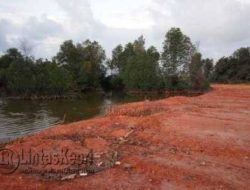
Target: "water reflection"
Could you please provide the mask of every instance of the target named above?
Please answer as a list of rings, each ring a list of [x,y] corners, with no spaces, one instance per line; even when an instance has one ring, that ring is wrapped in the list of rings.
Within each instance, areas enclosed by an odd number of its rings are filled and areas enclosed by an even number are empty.
[[[91,118],[102,115],[113,105],[124,103],[138,101],[143,100],[147,97],[141,96],[130,96],[123,94],[113,94],[112,96],[108,97],[98,94],[89,94],[78,100],[62,100],[40,101],[14,100],[0,100],[0,142],[1,142],[28,134],[38,132],[52,126],[60,121],[65,120],[65,123],[73,122]],[[158,99],[164,96],[151,96],[147,99]]]

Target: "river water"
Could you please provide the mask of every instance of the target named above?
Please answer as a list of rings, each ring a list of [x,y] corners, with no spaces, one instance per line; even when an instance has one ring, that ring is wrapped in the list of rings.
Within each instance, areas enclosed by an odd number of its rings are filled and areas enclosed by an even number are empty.
[[[121,94],[116,94],[108,97],[98,94],[87,94],[82,99],[66,100],[38,100],[34,101],[28,100],[18,100],[0,99],[0,142],[6,142],[13,139],[38,132],[51,127],[57,123],[63,121],[67,123],[93,118],[99,116],[104,115],[111,106],[124,103],[145,100],[146,96],[132,96]],[[153,100],[163,98],[163,96],[151,96],[146,98]]]

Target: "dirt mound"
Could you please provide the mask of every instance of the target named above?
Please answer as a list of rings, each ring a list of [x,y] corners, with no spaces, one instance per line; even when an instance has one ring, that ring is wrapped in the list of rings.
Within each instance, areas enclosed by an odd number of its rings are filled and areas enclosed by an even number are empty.
[[[30,163],[20,164],[16,171],[9,175],[0,174],[0,189],[7,189],[139,189],[247,189],[250,185],[250,85],[214,85],[212,90],[204,95],[196,97],[174,97],[153,102],[148,101],[123,105],[116,107],[105,117],[54,127],[36,135],[17,140],[11,144],[6,145],[5,148],[14,152],[26,151],[24,155],[28,155],[30,148],[33,156],[42,153],[50,155],[61,154],[65,157],[65,150],[75,154],[78,159],[82,155],[84,160],[89,164],[87,170],[83,171],[85,163],[76,165],[72,163],[61,165],[50,164],[44,165],[31,165],[36,169],[42,171],[46,169],[77,169],[70,175],[63,175],[56,178],[24,172]]]

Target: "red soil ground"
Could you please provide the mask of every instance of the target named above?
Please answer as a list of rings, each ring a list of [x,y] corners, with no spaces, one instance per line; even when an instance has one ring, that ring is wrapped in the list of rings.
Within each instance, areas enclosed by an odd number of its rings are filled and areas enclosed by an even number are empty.
[[[49,180],[35,174],[24,174],[22,170],[25,166],[19,167],[15,173],[8,175],[0,175],[0,189],[54,189],[108,189],[199,189],[248,189],[250,185],[250,85],[214,85],[212,90],[204,95],[196,97],[174,97],[152,102],[148,101],[128,104],[117,107],[108,115],[104,117],[55,127],[38,134],[18,140],[11,144],[6,145],[7,148],[17,152],[22,148],[38,151],[44,150],[48,152],[58,151],[65,147],[76,152],[87,152],[92,148],[96,154],[100,155],[115,149],[118,153],[118,158],[121,164],[86,177],[77,177],[72,180],[65,181],[57,180]]]

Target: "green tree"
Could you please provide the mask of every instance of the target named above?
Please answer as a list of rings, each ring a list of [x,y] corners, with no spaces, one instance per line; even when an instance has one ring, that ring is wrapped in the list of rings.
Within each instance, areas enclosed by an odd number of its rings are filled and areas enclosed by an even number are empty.
[[[192,57],[191,63],[189,67],[190,74],[191,86],[192,88],[197,90],[206,88],[207,86],[207,82],[204,75],[203,71],[203,67],[202,63],[201,54],[199,53],[195,53]]]
[[[184,72],[186,73],[188,72],[184,69],[188,69],[188,64],[190,63],[192,55],[194,54],[195,50],[194,46],[191,42],[190,38],[188,36],[184,35],[180,29],[181,28],[171,28],[167,33],[165,37],[167,37],[166,38],[163,44],[163,52],[161,56],[162,64],[163,62],[163,67],[167,76],[176,75],[178,76]]]
[[[234,52],[232,56],[228,57],[224,57],[218,60],[218,61],[215,66],[213,74],[213,80],[216,82],[229,83],[233,82],[234,83],[245,82],[249,82],[250,80],[250,48],[240,48]]]
[[[1,58],[0,56],[0,89],[1,87],[5,89],[7,88],[7,79],[6,72],[9,67],[11,63],[17,60],[23,59],[23,58],[20,52],[15,48],[11,48],[6,51],[6,55],[5,53]]]
[[[6,72],[7,80],[7,87],[10,92],[17,94],[31,95],[32,94],[35,92],[36,85],[35,72],[35,68],[32,60],[28,58],[24,59],[21,58],[16,60],[11,63]]]
[[[44,61],[40,59],[36,61],[35,67],[36,85],[36,93],[40,95],[61,95],[65,94],[71,90],[72,82],[72,77],[69,72],[63,67],[58,65],[54,62],[51,62],[47,60]]]
[[[249,82],[250,80],[250,48],[248,47],[246,48],[241,48],[237,50],[233,53],[233,58],[231,59],[236,59],[234,62],[238,64],[233,68],[231,68],[237,70],[236,75],[235,77],[234,75],[234,81],[247,82]]]
[[[125,86],[128,90],[149,90],[158,89],[160,84],[159,79],[159,63],[158,65],[159,58],[159,54],[156,49],[155,47],[150,47],[147,51],[145,48],[145,39],[141,35],[132,45],[131,43],[127,44],[127,45],[122,54],[121,58],[124,58],[122,61],[123,61],[123,65],[124,67],[121,71],[121,77]],[[126,55],[126,59],[125,59],[124,55]]]
[[[213,60],[211,59],[207,59],[209,58],[202,60],[202,62],[204,69],[204,75],[207,80],[210,80],[212,76],[211,77],[213,70]]]
[[[109,59],[108,66],[111,71],[111,74],[113,74],[113,72],[119,72],[120,69],[121,71],[122,63],[122,59],[123,49],[122,45],[118,45],[117,47],[113,49],[112,54],[112,58],[110,61]]]
[[[94,41],[94,42],[87,40],[85,42],[74,45],[72,41],[66,41],[61,45],[60,50],[56,57],[54,59],[57,63],[64,66],[64,68],[68,70],[71,74],[75,83],[76,87],[80,89],[95,88],[99,87],[100,83],[100,80],[103,76],[104,66],[103,68],[103,63],[105,59],[105,52],[98,42]]]
[[[42,59],[38,59],[35,64],[35,75],[36,89],[36,93],[40,95],[45,95],[49,93],[49,86],[50,78],[48,72],[48,68],[50,63],[51,65],[51,62],[47,60],[43,61]]]
[[[81,67],[82,61],[83,63],[84,57],[83,52],[79,51],[80,48],[81,50],[81,46],[79,47],[77,47],[74,45],[72,40],[70,40],[63,42],[63,43],[60,47],[60,49],[56,56],[55,58],[54,56],[54,61],[56,61],[59,65],[63,65],[72,75],[74,81],[77,81],[79,76],[79,72]]]
[[[125,73],[125,70],[129,61],[130,63],[133,58],[134,60],[135,53],[134,49],[134,45],[133,43],[129,43],[127,44],[126,44],[122,53],[119,58],[119,68],[118,66],[119,70],[119,73],[121,76],[124,71]]]
[[[87,88],[96,88],[100,86],[100,79],[103,77],[104,69],[103,63],[105,59],[106,58],[104,49],[100,46],[98,42],[94,41],[94,42],[87,40],[82,45],[82,49],[84,57],[84,61],[81,70],[82,71],[81,73],[86,76],[86,81],[82,84],[84,85],[85,84]]]
[[[61,67],[60,67],[55,63],[51,63],[49,64],[48,64],[46,68],[47,68],[49,81],[48,84],[48,91],[50,94],[54,94],[61,95],[66,94],[70,89],[71,91],[72,77],[69,72],[65,68]]]

